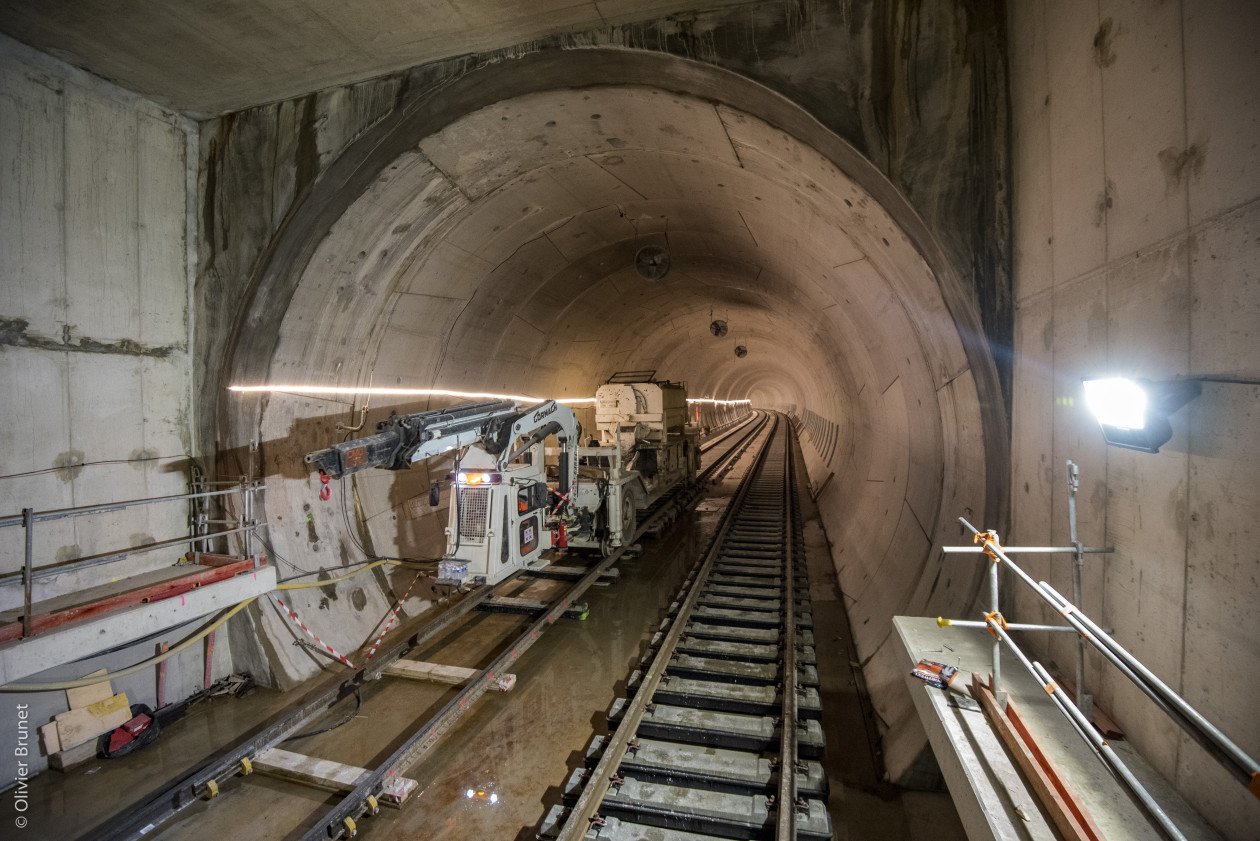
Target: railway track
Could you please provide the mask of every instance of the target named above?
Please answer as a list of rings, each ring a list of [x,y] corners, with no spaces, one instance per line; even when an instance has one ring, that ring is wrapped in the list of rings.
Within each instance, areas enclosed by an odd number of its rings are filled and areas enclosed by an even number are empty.
[[[530,617],[522,633],[504,640],[489,666],[478,670],[420,727],[400,738],[390,754],[360,776],[353,788],[322,815],[305,823],[304,841],[355,836],[364,817],[376,813],[386,781],[401,776],[430,752],[485,692],[562,616],[582,611],[580,596],[603,577],[628,551],[623,548],[584,567],[563,567],[563,571],[519,572],[496,585],[475,587],[438,615],[419,617],[396,635],[396,641],[377,652],[370,665],[350,673],[333,673],[282,711],[168,783],[131,804],[79,837],[79,841],[152,838],[176,815],[199,800],[212,799],[236,777],[251,773],[251,759],[302,731],[330,709],[382,675],[388,667],[437,638],[455,633],[479,611],[498,609],[524,613]],[[648,534],[659,534],[700,499],[708,485],[729,471],[771,421],[764,415],[702,446],[706,464],[691,487],[681,487],[646,512],[634,535],[634,542]],[[532,581],[558,577],[573,580],[560,596],[545,602],[503,596]],[[362,651],[351,656],[360,663]]]
[[[707,553],[697,562],[653,641],[653,649],[627,683],[634,696],[616,700],[607,715],[610,735],[594,737],[585,751],[586,767],[575,770],[564,788],[569,806],[556,808],[543,822],[543,834],[565,841],[679,841],[698,838],[830,840],[832,831],[825,805],[827,779],[819,762],[824,746],[809,601],[791,436],[787,423],[776,420],[771,438],[730,503]]]

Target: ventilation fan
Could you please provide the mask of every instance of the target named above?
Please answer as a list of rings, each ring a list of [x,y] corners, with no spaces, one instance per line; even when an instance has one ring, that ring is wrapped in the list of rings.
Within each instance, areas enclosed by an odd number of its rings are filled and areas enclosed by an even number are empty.
[[[709,326],[711,333],[716,337],[722,337],[726,335],[728,331],[728,326],[726,321],[722,320],[713,320]]]
[[[659,245],[645,245],[637,251],[634,260],[635,269],[643,278],[651,280],[659,280],[665,277],[670,268],[670,258],[668,250],[664,247]]]
[[[746,356],[748,352],[746,346],[742,345],[737,345],[734,350],[735,354],[738,358],[742,358]]]

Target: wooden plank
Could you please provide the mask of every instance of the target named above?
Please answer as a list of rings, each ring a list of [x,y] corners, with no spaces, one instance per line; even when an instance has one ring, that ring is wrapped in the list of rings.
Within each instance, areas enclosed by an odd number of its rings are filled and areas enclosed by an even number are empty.
[[[131,718],[130,709],[126,693],[118,693],[110,698],[79,709],[73,709],[55,716],[59,740],[63,750],[81,743],[120,726]]]
[[[320,759],[272,747],[251,760],[254,769],[264,774],[296,781],[321,789],[339,792],[353,791],[359,779],[367,773],[366,769],[329,760]]]
[[[76,709],[86,707],[97,702],[111,698],[114,694],[109,681],[105,681],[81,687],[77,687],[66,690],[69,709]],[[106,669],[101,669],[83,677],[88,678],[106,674]]]
[[[158,670],[156,692],[156,706],[158,710],[165,706],[166,684],[168,669],[168,660],[162,660],[158,666]],[[162,642],[159,647],[159,654],[164,654],[168,652],[170,645],[166,642]]]
[[[1104,836],[1082,804],[1068,788],[1061,774],[1047,755],[1027,726],[1016,705],[1008,700],[1007,717],[1035,760],[1045,769],[1050,780],[1078,821],[1091,839],[1102,839]]]
[[[1090,819],[1080,803],[1053,770],[1042,766],[998,705],[991,691],[982,684],[978,676],[973,674],[972,694],[981,704],[987,717],[1032,786],[1047,813],[1066,841],[1104,841],[1104,837]],[[1055,773],[1057,778],[1051,780],[1050,773]]]
[[[385,669],[382,674],[388,676],[432,681],[452,685],[462,685],[479,673],[479,670],[439,664],[435,663],[404,660],[398,660]]]
[[[49,756],[60,751],[61,747],[57,729],[57,723],[54,721],[40,727],[39,729],[44,745],[45,754]]]
[[[262,774],[301,783],[318,789],[344,793],[354,789],[359,779],[368,772],[363,768],[295,753],[272,747],[251,759],[253,768]],[[399,808],[419,786],[416,780],[403,777],[389,777],[380,796],[380,804]]]
[[[32,632],[37,633],[74,621],[94,616],[136,604],[156,602],[183,594],[202,586],[231,578],[239,573],[254,569],[252,560],[237,561],[233,564],[216,567],[208,567],[179,578],[132,590],[84,604],[34,615],[32,619]],[[22,637],[22,626],[20,621],[15,621],[0,627],[0,643]]]
[[[203,689],[209,690],[212,684],[213,658],[215,644],[216,630],[211,630],[205,639],[204,648],[204,670]]]
[[[50,755],[49,760],[49,766],[55,770],[64,772],[75,766],[95,758],[97,751],[97,743],[95,739],[90,739],[79,744]]]

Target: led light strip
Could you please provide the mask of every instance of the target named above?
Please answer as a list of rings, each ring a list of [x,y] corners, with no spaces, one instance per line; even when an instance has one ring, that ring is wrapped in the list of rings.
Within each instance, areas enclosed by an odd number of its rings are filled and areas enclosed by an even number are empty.
[[[240,393],[281,392],[295,392],[307,394],[410,396],[447,396],[459,398],[515,400],[525,402],[543,402],[546,398],[523,395],[500,394],[481,392],[468,392],[440,389],[392,388],[380,387],[342,387],[282,384],[282,385],[248,386],[231,385],[227,390]],[[557,402],[566,403],[594,403],[595,397],[587,398],[556,398]]]
[[[391,388],[383,387],[343,387],[281,384],[283,385],[229,386],[228,391],[241,393],[282,392],[291,392],[307,394],[409,396],[446,396],[473,399],[500,399],[539,403],[547,399],[532,396],[459,391],[440,389]],[[720,405],[733,405],[750,404],[751,400],[722,400],[711,398],[688,398],[687,403],[708,403]],[[595,403],[596,397],[562,397],[554,399],[558,402],[568,404]]]

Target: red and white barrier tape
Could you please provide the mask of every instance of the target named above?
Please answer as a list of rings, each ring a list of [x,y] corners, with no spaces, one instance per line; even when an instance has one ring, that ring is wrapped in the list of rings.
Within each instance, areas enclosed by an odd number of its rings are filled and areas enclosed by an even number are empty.
[[[381,643],[384,637],[387,633],[396,619],[399,610],[420,578],[422,573],[418,572],[412,582],[405,594],[397,601],[385,626],[376,640],[365,659],[370,660]]]
[[[301,621],[293,610],[287,606],[277,597],[273,595],[273,599],[282,609],[286,611],[292,620],[316,642],[320,646],[346,666],[354,670],[355,666],[348,659],[322,640],[316,635]]]

